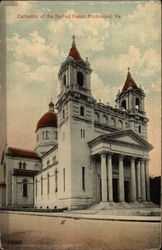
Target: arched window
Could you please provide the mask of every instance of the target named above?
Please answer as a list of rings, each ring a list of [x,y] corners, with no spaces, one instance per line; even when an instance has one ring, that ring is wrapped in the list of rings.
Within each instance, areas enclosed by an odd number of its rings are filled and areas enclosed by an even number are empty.
[[[53,163],[57,162],[56,161],[56,156],[54,156],[53,159]]]
[[[84,76],[82,72],[78,72],[77,75],[77,83],[81,86],[85,85],[84,84]]]
[[[63,120],[65,117],[65,110],[63,108]]]
[[[95,121],[99,121],[99,114],[97,113],[96,112],[94,116],[96,117],[94,117]]]
[[[63,80],[64,85],[66,86],[66,75],[64,75]]]
[[[42,132],[42,136],[44,140],[45,138],[45,132],[46,131]]]
[[[140,107],[140,102],[139,98],[136,98],[135,105],[136,105],[136,109],[138,109],[139,111]]]
[[[19,169],[22,169],[22,162],[19,162],[18,166],[19,164]]]
[[[26,169],[26,164],[27,163],[23,162],[23,169]]]
[[[28,195],[27,184],[27,180],[25,178],[23,181],[23,197],[27,197]]]
[[[119,120],[118,125],[119,129],[122,129],[122,125],[123,125],[122,121]]]
[[[111,126],[115,126],[115,122],[114,118],[111,118]]]
[[[43,176],[41,176],[41,195],[43,195]]]
[[[56,141],[58,138],[57,131],[55,131],[55,137],[54,135]]]
[[[139,124],[138,131],[141,135],[141,126]]]
[[[48,173],[47,178],[47,192],[49,195],[50,189],[50,178]]]
[[[55,174],[55,192],[58,192],[58,171],[56,169]]]
[[[63,168],[63,190],[65,193],[65,168]]]
[[[49,131],[46,131],[46,139],[49,139]]]
[[[121,108],[122,108],[126,110],[126,100],[123,100],[121,104]]]
[[[104,114],[103,119],[103,123],[106,124],[107,122],[107,118]]]
[[[82,105],[80,108],[80,115],[83,116],[84,116],[84,107]]]

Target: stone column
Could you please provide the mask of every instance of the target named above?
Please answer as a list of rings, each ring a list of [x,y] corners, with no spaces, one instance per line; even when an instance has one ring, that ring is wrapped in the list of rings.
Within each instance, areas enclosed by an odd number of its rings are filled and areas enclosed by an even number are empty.
[[[107,200],[107,182],[106,178],[107,180],[106,175],[107,175],[106,172],[106,153],[102,153],[104,154],[101,154],[101,174],[102,190],[102,202],[108,201]]]
[[[141,171],[140,162],[138,162],[137,167],[137,197],[138,201],[141,201]]]
[[[108,161],[108,198],[109,202],[112,202],[113,200],[113,192],[112,177],[112,155],[110,152],[107,159]]]
[[[149,159],[146,159],[145,163],[146,165],[146,194],[147,200],[149,203],[150,199],[150,186],[149,171]]]
[[[132,157],[131,160],[131,198],[134,203],[136,200],[136,182],[135,167],[135,158]]]
[[[141,175],[142,189],[142,201],[146,201],[146,190],[145,175],[145,168],[144,161],[142,158],[141,163]]]
[[[120,202],[124,202],[125,201],[124,186],[124,173],[123,158],[125,156],[121,155],[119,157],[119,200]]]

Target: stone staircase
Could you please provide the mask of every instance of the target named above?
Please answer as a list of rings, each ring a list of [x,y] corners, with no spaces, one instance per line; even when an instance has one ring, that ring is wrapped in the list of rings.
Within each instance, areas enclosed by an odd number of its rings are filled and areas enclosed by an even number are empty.
[[[158,205],[151,203],[153,202],[138,203],[140,202],[131,203],[127,203],[125,202],[119,203],[102,202],[93,205],[87,209],[81,210],[77,210],[73,211],[74,213],[91,214],[113,215],[135,216],[160,216],[161,212],[160,208]]]

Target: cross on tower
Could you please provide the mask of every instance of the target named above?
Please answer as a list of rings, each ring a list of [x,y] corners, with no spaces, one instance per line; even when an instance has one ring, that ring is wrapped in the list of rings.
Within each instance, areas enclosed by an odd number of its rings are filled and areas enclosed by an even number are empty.
[[[73,40],[72,45],[75,45],[75,35],[73,35],[72,38]]]

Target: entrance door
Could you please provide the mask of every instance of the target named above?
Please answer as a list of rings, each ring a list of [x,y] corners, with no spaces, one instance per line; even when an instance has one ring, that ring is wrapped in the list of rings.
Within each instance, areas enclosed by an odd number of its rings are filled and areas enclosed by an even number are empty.
[[[114,202],[118,202],[118,179],[113,179],[113,200]]]
[[[125,201],[128,202],[129,202],[129,181],[124,181],[124,185],[125,195]]]
[[[100,202],[102,198],[102,190],[101,183],[101,179],[100,175],[97,175],[97,202]]]

